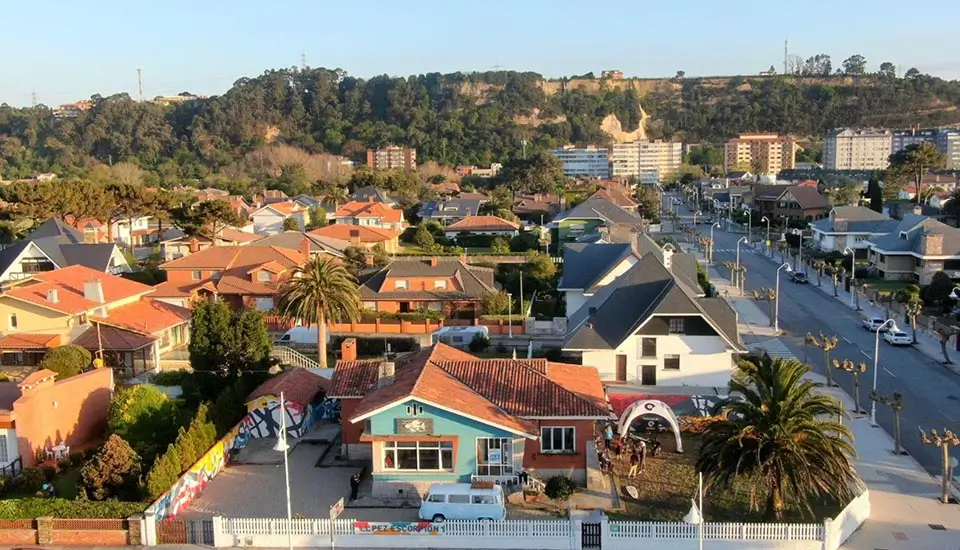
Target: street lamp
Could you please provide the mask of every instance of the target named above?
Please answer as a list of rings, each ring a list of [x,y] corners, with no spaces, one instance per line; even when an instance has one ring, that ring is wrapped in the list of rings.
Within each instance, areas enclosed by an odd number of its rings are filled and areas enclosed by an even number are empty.
[[[686,523],[693,524],[698,526],[698,532],[699,550],[703,550],[703,525],[704,521],[703,512],[703,475],[700,471],[698,483],[698,502],[692,499],[690,511],[683,518]]]
[[[697,210],[693,215],[693,225],[696,226],[697,224],[697,216],[703,215],[701,214],[703,213],[699,210]]]
[[[737,241],[736,260],[736,270],[738,282],[739,287],[740,269],[740,247],[741,243],[747,241],[747,237],[742,237]],[[742,290],[741,293],[742,295]]]
[[[714,228],[720,228],[721,226],[719,222],[715,222],[711,224],[710,231],[709,257],[708,261],[712,262],[712,257],[714,242]]]
[[[760,222],[766,222],[767,226],[766,236],[766,240],[765,244],[770,252],[772,257],[772,250],[769,245],[770,241],[770,220],[767,216],[763,216]]]
[[[512,294],[508,293],[508,331],[509,335],[508,337],[512,339]]]
[[[873,372],[873,380],[872,391],[876,392],[877,386],[878,357],[879,351],[879,338],[882,330],[889,325],[890,329],[895,332],[899,331],[894,319],[888,319],[876,329],[875,340]],[[873,401],[871,405],[871,425],[875,427],[877,426],[876,417],[876,401]]]
[[[792,270],[788,263],[784,263],[777,269],[776,276],[775,303],[774,323],[775,333],[779,334],[779,327],[778,323],[779,311],[779,300],[780,292],[779,294],[780,282],[780,271],[786,269],[787,272],[791,272]]]
[[[858,301],[855,305],[856,286],[855,279],[856,268],[855,261],[855,250],[848,246],[843,250],[844,254],[851,253],[851,306],[859,310],[858,305]]]
[[[752,231],[752,209],[751,209],[746,212],[748,212],[748,216],[747,233],[748,238],[747,242],[750,243],[750,239]]]
[[[291,499],[288,457],[289,446],[287,441],[286,422],[285,423],[286,414],[284,396],[284,392],[281,391],[279,396],[281,421],[277,441],[273,448],[274,451],[283,452],[286,493],[287,525],[286,527],[288,535],[288,549],[293,550],[292,537],[292,522]]]

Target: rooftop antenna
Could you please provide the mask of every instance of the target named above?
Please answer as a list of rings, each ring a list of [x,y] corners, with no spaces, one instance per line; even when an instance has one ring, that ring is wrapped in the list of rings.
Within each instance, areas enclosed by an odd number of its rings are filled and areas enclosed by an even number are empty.
[[[307,71],[307,65],[306,56],[305,52],[301,52],[301,69],[305,71],[306,69]]]
[[[138,93],[139,101],[143,103],[143,98],[142,75],[142,69],[138,67],[136,70],[137,74],[138,86]]]

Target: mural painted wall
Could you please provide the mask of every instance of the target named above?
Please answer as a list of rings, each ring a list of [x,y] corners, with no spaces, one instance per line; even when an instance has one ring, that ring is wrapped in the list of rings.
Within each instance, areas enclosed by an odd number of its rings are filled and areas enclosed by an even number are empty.
[[[286,419],[287,435],[294,437],[302,437],[313,423],[313,410],[309,407],[287,401],[285,407],[281,407],[279,398],[275,396],[263,396],[247,403],[248,414],[243,421],[251,438],[275,438],[280,430],[282,410],[286,411]]]
[[[238,451],[246,446],[250,439],[244,419],[214,445],[210,450],[185,472],[169,491],[161,496],[146,510],[146,514],[154,514],[157,521],[173,519],[176,515],[186,509],[192,501],[206,486],[213,479],[225,468],[230,459],[230,453]]]

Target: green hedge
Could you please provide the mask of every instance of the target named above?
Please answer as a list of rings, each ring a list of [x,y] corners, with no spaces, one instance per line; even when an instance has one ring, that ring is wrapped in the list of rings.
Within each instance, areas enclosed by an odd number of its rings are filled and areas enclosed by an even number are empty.
[[[24,499],[8,499],[0,500],[0,519],[33,519],[47,516],[59,518],[98,519],[124,519],[141,512],[150,504],[147,502],[122,502],[113,500],[103,501],[77,500],[38,498],[26,498]]]
[[[382,312],[364,311],[361,315],[360,322],[371,322],[376,319],[387,320],[422,321],[428,320],[437,321],[444,319],[446,317],[442,311],[424,310],[418,310],[413,312],[403,313]]]

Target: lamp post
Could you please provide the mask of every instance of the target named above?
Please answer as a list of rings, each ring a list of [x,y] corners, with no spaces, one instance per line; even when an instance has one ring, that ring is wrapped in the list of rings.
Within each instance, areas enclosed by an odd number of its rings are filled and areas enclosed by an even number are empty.
[[[779,327],[778,323],[779,311],[779,303],[780,271],[786,269],[788,273],[792,271],[788,263],[784,263],[776,270],[775,301],[774,324],[775,333],[779,334]]]
[[[750,239],[752,231],[752,209],[748,210],[748,214],[747,235],[748,239],[747,240],[748,244],[750,243]]]
[[[878,355],[879,353],[879,338],[882,330],[889,325],[890,329],[896,332],[898,329],[894,319],[888,319],[876,329],[875,339],[873,374],[872,392],[876,392],[877,388]],[[871,425],[875,427],[877,426],[876,417],[876,401],[872,401],[870,417],[871,419]]]
[[[512,339],[512,294],[508,293],[508,337]]]
[[[740,247],[741,243],[747,241],[747,237],[742,237],[737,241],[736,260],[736,270],[738,282],[737,281],[737,286],[739,286],[740,260]]]
[[[698,526],[698,546],[699,550],[703,550],[703,525],[704,521],[703,512],[703,475],[700,471],[698,482],[698,498],[699,502],[692,500],[690,511],[683,518],[686,523],[693,524]]]
[[[283,453],[284,463],[286,498],[287,522],[286,528],[288,535],[288,549],[293,550],[292,537],[292,521],[291,498],[288,457],[289,446],[287,440],[286,424],[285,420],[286,416],[284,396],[284,392],[281,391],[279,395],[281,420],[277,443],[274,446],[272,450]]]
[[[699,210],[697,210],[693,215],[693,222],[694,228],[697,224],[697,216],[703,215],[701,214],[703,213]]]
[[[843,250],[844,254],[848,253],[851,254],[851,306],[859,310],[858,306],[858,302],[855,301],[856,290],[855,277],[856,270],[855,259],[855,250],[848,246]]]
[[[712,256],[714,244],[714,228],[720,228],[721,226],[719,222],[715,222],[711,224],[710,231],[709,256],[708,261],[712,263],[713,258]]]
[[[767,225],[766,232],[766,237],[765,244],[770,252],[772,257],[772,250],[769,245],[770,241],[770,219],[766,216],[762,216],[761,222],[765,221]]]

